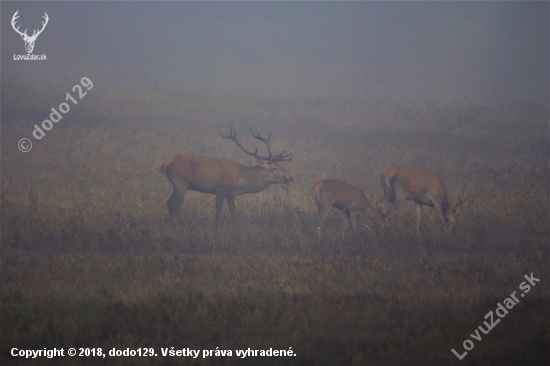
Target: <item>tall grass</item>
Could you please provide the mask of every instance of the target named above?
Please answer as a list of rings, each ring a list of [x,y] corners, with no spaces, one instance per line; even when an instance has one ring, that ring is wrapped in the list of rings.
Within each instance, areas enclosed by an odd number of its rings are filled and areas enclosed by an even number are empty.
[[[2,302],[2,359],[7,363],[94,363],[307,364],[546,364],[549,359],[548,184],[548,110],[534,106],[449,106],[433,107],[335,99],[299,100],[253,98],[105,88],[98,85],[38,142],[31,137],[32,130],[62,101],[70,87],[46,85],[30,86],[8,81],[2,88],[1,178]],[[445,237],[433,212],[424,208],[421,236],[414,236],[414,205],[404,205],[388,232],[371,227],[333,241],[318,242],[315,236],[316,208],[308,190],[315,181],[326,178],[340,179],[362,188],[372,203],[383,195],[377,176],[394,165],[417,165],[437,171],[444,178],[452,202],[466,198],[452,237]],[[296,179],[287,189],[274,185],[262,193],[237,197],[236,204],[241,219],[234,225],[225,207],[221,228],[213,233],[214,197],[189,191],[182,206],[182,224],[171,225],[164,203],[171,194],[171,186],[158,170],[162,162],[180,153],[232,158],[246,165],[254,161],[218,134],[219,126],[227,129],[233,120],[239,124],[239,138],[248,146],[255,144],[246,126],[250,125],[262,132],[272,127],[274,148],[294,149],[294,159],[284,166]],[[132,348],[172,347],[202,349],[293,349],[297,356],[290,358],[259,358],[215,357],[198,360],[167,358],[78,358],[23,360],[8,356],[11,348],[73,347]],[[487,313],[517,288],[531,272],[542,281],[481,342],[460,362],[449,350],[459,349]],[[33,139],[33,150],[23,154],[15,146],[21,137]],[[333,212],[326,228],[335,232],[341,224],[342,213]]]

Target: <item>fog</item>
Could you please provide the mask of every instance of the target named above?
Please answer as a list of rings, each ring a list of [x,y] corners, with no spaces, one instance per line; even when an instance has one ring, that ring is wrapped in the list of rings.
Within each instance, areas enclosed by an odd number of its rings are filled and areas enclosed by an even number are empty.
[[[228,353],[205,356],[208,364],[316,365],[405,365],[469,364],[548,365],[550,304],[549,197],[549,2],[402,1],[368,2],[273,2],[1,1],[0,6],[1,55],[0,212],[0,284],[2,343],[7,364],[20,364],[15,352],[27,350],[76,349],[87,358],[56,358],[55,365],[92,364],[102,354],[107,364],[133,363],[110,355],[140,351],[156,364],[180,364],[166,352],[190,350]],[[36,41],[32,55],[48,59],[28,62],[25,44],[11,24],[17,10],[19,32],[40,30],[46,12],[50,20]],[[342,181],[316,194],[336,201],[319,231],[319,210],[311,189],[327,179]],[[423,208],[412,201],[388,205],[391,196],[422,197]],[[498,323],[501,310],[509,314],[495,330],[484,319],[490,313]],[[269,163],[282,150],[294,153],[278,166]],[[260,351],[260,355],[238,357],[237,350]],[[407,172],[382,181],[380,176],[391,171]],[[259,358],[264,350],[288,353]],[[357,228],[345,223],[360,213]],[[54,363],[43,357],[32,364]]]
[[[160,90],[292,98],[338,97],[443,104],[533,102],[547,104],[549,77],[549,2],[131,2],[1,2],[2,80],[23,79],[73,84],[83,76],[90,77],[96,86],[103,85]],[[11,18],[17,9],[20,16],[16,23],[30,35],[33,29],[40,29],[44,11],[49,15],[49,23],[36,42],[34,55],[47,54],[47,61],[14,61],[14,55],[26,55],[22,38],[11,28]]]

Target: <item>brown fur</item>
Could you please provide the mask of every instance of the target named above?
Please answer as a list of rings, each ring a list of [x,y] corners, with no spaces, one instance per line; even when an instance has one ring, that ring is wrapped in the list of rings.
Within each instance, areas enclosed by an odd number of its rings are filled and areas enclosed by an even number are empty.
[[[435,172],[416,167],[404,166],[398,166],[390,169],[381,175],[380,180],[385,193],[385,197],[377,202],[377,206],[381,212],[387,219],[391,219],[396,210],[404,200],[412,200],[416,203],[417,218],[416,233],[420,233],[421,211],[421,206],[424,205],[435,208],[436,211],[445,233],[450,234],[453,227],[455,215],[459,213],[461,206],[462,200],[453,208],[448,199],[445,184],[439,175]]]
[[[293,180],[292,176],[288,173],[276,162],[269,162],[257,160],[259,165],[251,167],[245,166],[230,159],[220,158],[215,158],[186,154],[176,156],[162,165],[161,170],[171,183],[174,189],[171,196],[166,203],[171,219],[179,215],[181,204],[187,190],[191,190],[216,195],[216,211],[215,228],[218,223],[224,201],[226,201],[232,217],[236,216],[234,201],[236,196],[249,193],[255,193],[265,190],[270,184],[287,184]]]
[[[322,226],[329,212],[328,209],[334,207],[344,212],[345,217],[342,227],[342,236],[344,236],[347,228],[347,221],[351,222],[353,230],[357,230],[357,217],[361,215],[366,217],[381,227],[385,227],[385,222],[380,214],[367,199],[362,190],[350,184],[336,180],[328,179],[318,181],[312,186],[311,191],[318,208],[318,237],[322,238]]]

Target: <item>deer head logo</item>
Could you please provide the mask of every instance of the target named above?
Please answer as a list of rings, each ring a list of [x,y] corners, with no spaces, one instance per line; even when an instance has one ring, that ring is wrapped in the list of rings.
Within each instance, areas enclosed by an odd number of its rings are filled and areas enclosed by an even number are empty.
[[[33,51],[37,37],[39,36],[46,26],[48,22],[49,18],[46,12],[43,17],[45,21],[41,23],[43,24],[42,29],[38,30],[34,30],[32,36],[28,36],[26,32],[27,30],[23,32],[19,31],[19,25],[16,29],[16,19],[19,18],[18,11],[12,16],[11,25],[15,31],[20,34],[25,43],[25,47],[28,54],[31,54]]]

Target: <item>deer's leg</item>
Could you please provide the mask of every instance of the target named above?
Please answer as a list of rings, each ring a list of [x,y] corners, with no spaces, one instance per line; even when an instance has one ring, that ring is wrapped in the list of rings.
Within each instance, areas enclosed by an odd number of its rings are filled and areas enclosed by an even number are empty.
[[[436,210],[437,214],[437,215],[444,230],[446,234],[449,234],[449,230],[447,221],[442,211],[441,204],[442,203],[439,203],[433,202],[435,210]]]
[[[346,232],[349,230],[349,222],[351,222],[353,227],[353,218],[355,214],[356,213],[352,213],[350,209],[346,209],[346,208],[343,210],[344,214],[344,219],[342,225],[342,231],[341,236],[344,237]]]
[[[387,177],[383,176],[381,178],[381,184],[384,191],[385,196],[380,200],[376,202],[376,207],[382,215],[387,215],[392,205],[395,200],[395,197],[392,189],[390,180]]]
[[[345,238],[345,234],[349,229],[349,227],[348,222],[351,221],[351,216],[349,216],[354,214],[352,213],[351,213],[349,209],[345,208],[341,211],[343,211],[344,216],[342,224],[341,232],[334,235],[330,237],[330,240],[334,240],[340,238]]]
[[[227,204],[232,218],[234,223],[237,224],[239,220],[239,216],[237,214],[235,206],[235,197],[231,196],[227,197],[226,198]]]
[[[225,201],[226,197],[222,192],[218,192],[216,195],[216,211],[215,216],[214,229],[217,229],[219,221],[219,219],[221,215],[224,201]]]
[[[237,213],[236,215],[235,201],[235,197],[229,196],[230,197],[226,197],[227,204],[232,218],[236,218]]]
[[[179,217],[181,205],[185,194],[187,190],[187,186],[182,184],[178,185],[173,182],[172,183],[174,189],[172,194],[166,203],[169,213],[170,220],[175,221],[175,217]]]
[[[422,204],[418,202],[415,202],[416,208],[416,214],[417,218],[416,223],[416,233],[417,235],[420,234],[421,213],[421,210]]]

